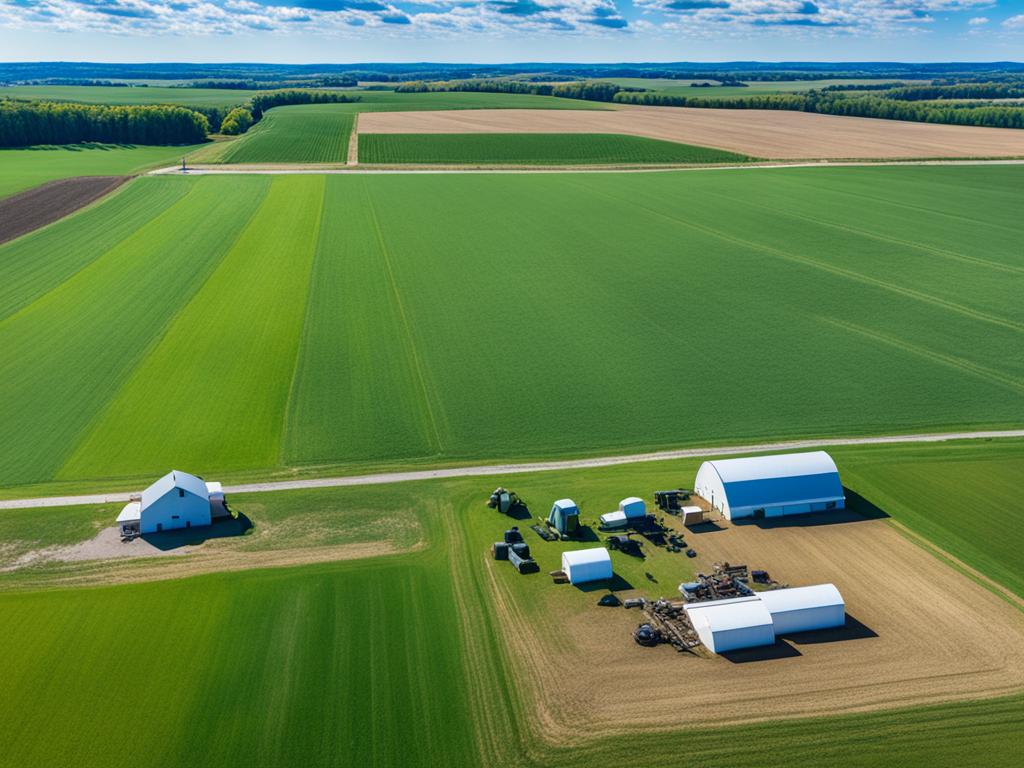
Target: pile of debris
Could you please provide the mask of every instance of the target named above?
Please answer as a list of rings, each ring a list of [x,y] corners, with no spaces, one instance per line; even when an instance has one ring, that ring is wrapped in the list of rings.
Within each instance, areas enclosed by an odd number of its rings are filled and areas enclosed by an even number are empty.
[[[674,489],[676,490],[655,491],[654,496],[656,505],[659,509],[668,514],[677,514],[682,508],[680,502],[689,500],[691,495],[689,491],[681,489]]]
[[[679,651],[690,651],[702,643],[691,623],[682,601],[671,601],[661,598],[652,602],[645,602],[642,607],[647,621],[640,624],[633,634],[635,641],[640,645],[649,647],[664,643],[670,644]]]
[[[510,514],[522,503],[516,493],[508,490],[503,487],[499,487],[493,491],[488,500],[487,506],[492,509],[496,509],[503,514]]]
[[[534,573],[539,571],[539,565],[530,555],[529,545],[524,542],[518,527],[514,527],[504,532],[504,541],[496,542],[492,545],[492,554],[495,560],[508,560],[520,574]]]
[[[696,581],[680,584],[679,590],[686,602],[699,602],[740,597],[754,594],[747,584],[749,577],[748,567],[744,565],[732,566],[727,562],[713,564],[714,571],[712,575],[698,574]]]

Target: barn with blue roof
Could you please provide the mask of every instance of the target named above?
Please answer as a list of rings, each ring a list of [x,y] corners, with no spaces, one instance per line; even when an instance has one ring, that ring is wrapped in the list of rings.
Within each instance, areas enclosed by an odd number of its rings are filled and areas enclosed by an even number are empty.
[[[765,518],[842,509],[846,506],[844,492],[835,462],[825,451],[705,461],[701,466],[695,480],[694,491],[730,520],[742,518]]]

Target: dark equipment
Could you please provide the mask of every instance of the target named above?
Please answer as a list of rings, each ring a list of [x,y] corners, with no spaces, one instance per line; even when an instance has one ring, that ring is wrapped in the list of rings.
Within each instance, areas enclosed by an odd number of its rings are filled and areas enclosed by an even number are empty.
[[[492,553],[495,560],[508,560],[509,546],[506,542],[495,542],[492,546]]]
[[[638,598],[629,598],[625,600],[623,604],[625,608],[629,609],[632,608],[643,608],[646,604],[645,598],[640,597]]]
[[[597,604],[603,607],[618,607],[622,605],[622,602],[616,595],[609,593],[600,598]]]
[[[539,572],[539,566],[533,558],[526,557],[522,557],[513,550],[509,550],[508,557],[509,561],[520,574],[525,574]]]
[[[523,537],[517,526],[514,526],[510,529],[505,531],[504,538],[505,543],[512,544],[523,542]]]
[[[681,489],[674,490],[656,491],[654,495],[655,499],[655,503],[658,508],[667,513],[673,514],[677,512],[681,509],[681,501],[689,500],[691,492]]]
[[[640,625],[634,632],[633,636],[636,643],[642,646],[649,647],[653,647],[658,645],[663,642],[661,633],[650,624],[645,623]]]
[[[686,553],[687,557],[693,558],[697,556],[697,554],[695,550],[691,548],[686,550]]]
[[[767,571],[763,570],[754,570],[750,572],[752,578],[755,583],[766,584],[770,583],[771,579]]]
[[[522,558],[530,558],[530,554],[529,545],[521,541],[511,545],[511,549],[519,556]]]
[[[533,524],[530,527],[536,534],[546,541],[556,541],[559,539],[558,535],[545,525]]]
[[[502,487],[500,487],[494,490],[488,499],[487,506],[492,509],[497,509],[503,514],[508,514],[521,503],[517,494]]]
[[[609,550],[617,550],[627,554],[639,557],[643,556],[641,549],[641,542],[633,539],[626,535],[618,535],[608,537],[607,542]]]

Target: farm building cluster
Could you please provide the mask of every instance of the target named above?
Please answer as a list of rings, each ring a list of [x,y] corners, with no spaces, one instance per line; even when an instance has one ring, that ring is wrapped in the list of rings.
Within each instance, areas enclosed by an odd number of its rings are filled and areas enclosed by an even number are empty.
[[[646,620],[633,635],[641,646],[667,642],[682,650],[702,645],[714,654],[775,644],[777,636],[841,627],[846,623],[846,605],[838,588],[832,583],[795,587],[776,583],[764,572],[715,562],[713,575],[698,574],[697,580],[679,585],[681,599],[649,601],[641,596],[625,600],[626,607],[642,607]],[[715,518],[739,523],[798,515],[833,512],[845,508],[845,494],[835,462],[825,451],[705,461],[697,472],[693,493],[682,489],[654,492],[656,509],[675,517],[691,532]],[[550,573],[555,582],[576,585],[610,583],[615,577],[612,550],[642,556],[640,548],[645,543],[696,556],[677,531],[649,513],[644,499],[632,495],[621,500],[617,510],[598,516],[597,532],[608,534],[604,545],[562,550],[560,569]],[[598,537],[581,520],[580,508],[571,498],[555,500],[548,515],[529,526],[543,541],[593,541]],[[520,574],[540,571],[518,526],[514,526],[492,548],[494,559],[509,560]],[[498,487],[487,505],[506,513],[526,507],[515,493]],[[600,605],[624,604],[611,593],[602,598]]]

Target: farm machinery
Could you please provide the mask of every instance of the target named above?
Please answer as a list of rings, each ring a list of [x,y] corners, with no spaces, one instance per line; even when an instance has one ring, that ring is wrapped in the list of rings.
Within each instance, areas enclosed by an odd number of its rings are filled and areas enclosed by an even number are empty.
[[[487,502],[487,506],[492,509],[496,509],[503,514],[511,514],[521,503],[517,494],[502,487],[499,487],[492,492]]]
[[[651,647],[664,643],[670,644],[679,651],[690,651],[702,643],[690,621],[683,602],[659,599],[643,604],[643,610],[646,621],[640,624],[633,634],[635,642],[642,646]]]

